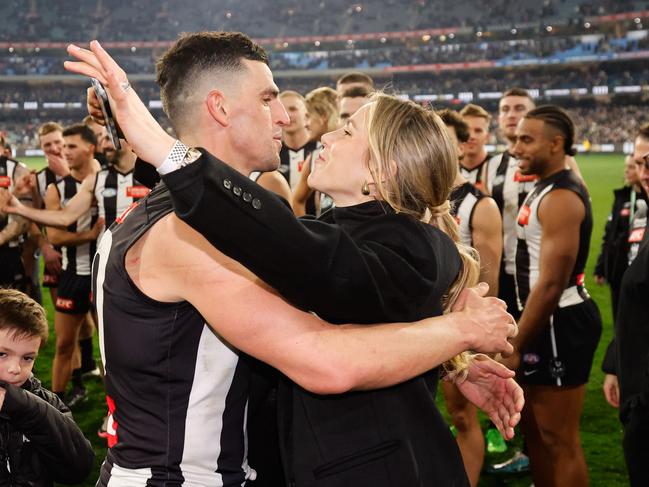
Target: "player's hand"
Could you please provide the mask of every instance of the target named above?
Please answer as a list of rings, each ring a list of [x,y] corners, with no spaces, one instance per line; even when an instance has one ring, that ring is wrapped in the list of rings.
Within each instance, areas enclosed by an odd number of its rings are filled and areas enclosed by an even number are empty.
[[[15,214],[19,213],[19,210],[22,205],[16,196],[3,187],[0,191],[0,213],[11,214]]]
[[[94,241],[95,240],[99,237],[99,236],[104,228],[105,224],[105,222],[104,218],[99,217],[97,220],[90,231]]]
[[[65,68],[69,71],[98,79],[104,86],[108,95],[113,113],[126,139],[135,153],[142,159],[158,167],[162,164],[173,147],[176,140],[163,130],[153,117],[130,85],[126,73],[101,46],[98,41],[91,41],[89,50],[70,44],[67,50],[69,54],[79,61],[65,61]],[[90,97],[89,108],[94,117],[96,107],[95,100]]]
[[[612,407],[619,408],[620,392],[619,388],[619,384],[617,376],[606,373],[603,385],[603,389],[604,395],[606,400]]]
[[[470,349],[485,353],[500,353],[511,354],[515,350],[508,340],[516,336],[518,332],[518,328],[514,319],[506,310],[506,302],[494,297],[485,297],[489,288],[486,283],[481,283],[473,288],[468,288],[462,291],[453,307],[453,311],[460,311],[461,317],[458,322],[468,336],[472,337]]]
[[[515,350],[513,353],[509,354],[505,357],[499,357],[497,360],[503,365],[510,369],[516,371],[520,366],[521,356],[519,351]]]
[[[30,173],[24,175],[15,180],[15,182],[12,193],[18,198],[25,197],[30,197],[33,193],[36,183],[36,178],[35,174],[30,172]]]
[[[49,274],[53,274],[55,275],[61,273],[62,259],[62,254],[55,249],[49,244],[47,244],[42,246],[41,250],[44,259],[45,267]]]
[[[471,402],[486,413],[506,440],[511,440],[514,436],[514,427],[519,423],[524,403],[523,389],[513,380],[515,373],[487,356],[480,354],[475,356],[470,366],[467,378],[461,382],[456,382],[459,391]]]
[[[59,177],[63,177],[67,176],[70,172],[69,167],[67,161],[63,156],[55,154],[46,154],[46,158],[48,162],[48,166],[53,173]]]
[[[89,87],[87,90],[87,111],[94,121],[103,126],[107,125],[106,124],[99,100],[93,87]]]

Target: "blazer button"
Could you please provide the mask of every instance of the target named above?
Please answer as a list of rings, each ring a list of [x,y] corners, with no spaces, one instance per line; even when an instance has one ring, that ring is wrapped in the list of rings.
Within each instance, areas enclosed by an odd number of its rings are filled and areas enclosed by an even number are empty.
[[[228,190],[230,190],[232,186],[232,182],[231,180],[226,178],[226,179],[223,180],[223,186]]]
[[[256,198],[252,200],[252,204],[253,208],[257,210],[261,209],[262,205],[261,201],[257,198]]]
[[[236,186],[234,186],[234,187],[232,190],[233,194],[238,197],[241,196],[242,192],[242,190],[240,187]]]
[[[252,195],[248,192],[244,192],[243,195],[243,201],[247,203],[251,202],[252,198]]]

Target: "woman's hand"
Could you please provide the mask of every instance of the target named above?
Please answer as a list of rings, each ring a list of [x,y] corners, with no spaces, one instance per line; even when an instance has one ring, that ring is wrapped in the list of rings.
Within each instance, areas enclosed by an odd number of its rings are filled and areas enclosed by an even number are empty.
[[[98,41],[91,41],[89,51],[72,44],[68,46],[67,52],[79,61],[66,61],[64,65],[67,70],[76,73],[95,78],[103,84],[109,97],[111,109],[125,137],[133,150],[140,158],[158,167],[163,163],[174,145],[175,139],[166,133],[153,117],[130,85],[126,74],[107,52],[102,48]],[[95,118],[99,118],[97,98],[89,100],[90,114]]]
[[[468,375],[464,381],[456,384],[461,393],[472,403],[485,412],[496,426],[506,440],[511,440],[514,436],[514,428],[520,420],[524,402],[523,390],[514,380],[514,372],[483,354],[475,355],[468,371]]]

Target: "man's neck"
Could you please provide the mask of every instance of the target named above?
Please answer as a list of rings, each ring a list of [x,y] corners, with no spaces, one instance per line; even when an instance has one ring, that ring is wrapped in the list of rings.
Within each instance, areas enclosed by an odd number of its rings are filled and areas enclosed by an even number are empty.
[[[248,177],[251,172],[249,161],[242,160],[240,154],[222,139],[218,139],[212,138],[208,140],[201,137],[189,135],[181,137],[181,142],[189,147],[202,147],[215,157],[240,173]]]
[[[476,168],[486,160],[487,154],[484,150],[479,153],[474,155],[465,154],[465,156],[461,162],[462,167],[468,170],[472,170]]]
[[[93,164],[94,158],[91,158],[85,162],[79,167],[74,169],[70,169],[70,175],[78,181],[82,181],[89,175],[94,172]]]
[[[543,169],[543,170],[538,173],[538,177],[543,180],[548,178],[561,171],[567,169],[564,161],[565,157],[562,155],[561,157],[547,163]]]
[[[124,173],[128,173],[134,169],[136,159],[136,155],[133,152],[129,151],[120,156],[113,165],[119,172]]]
[[[301,148],[308,143],[309,139],[309,133],[305,130],[300,130],[290,133],[284,132],[283,137],[283,144],[290,149],[296,150]]]

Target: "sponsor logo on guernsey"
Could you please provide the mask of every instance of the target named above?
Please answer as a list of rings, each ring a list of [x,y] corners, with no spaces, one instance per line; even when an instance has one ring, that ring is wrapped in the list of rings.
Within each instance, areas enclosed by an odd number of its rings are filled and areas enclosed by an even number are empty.
[[[518,218],[518,224],[524,226],[525,226],[529,223],[529,219],[531,212],[531,210],[529,206],[525,205],[523,205],[519,211]]]
[[[0,176],[0,188],[7,188],[11,187],[11,178],[8,176]]]
[[[56,302],[56,308],[62,310],[73,310],[74,308],[74,300],[60,297],[57,297]]]
[[[106,198],[111,198],[116,196],[117,194],[117,190],[114,188],[105,188],[102,192],[102,196]]]
[[[527,353],[522,356],[522,362],[525,364],[530,365],[534,365],[539,363],[540,361],[540,356],[534,353]]]
[[[645,231],[645,228],[635,228],[630,234],[628,240],[629,243],[640,243],[643,239]]]
[[[514,174],[514,181],[517,182],[534,182],[538,180],[538,176],[536,175],[526,175],[522,174],[518,169]]]
[[[148,195],[151,190],[145,186],[130,186],[126,188],[126,196],[132,198],[142,198]]]

